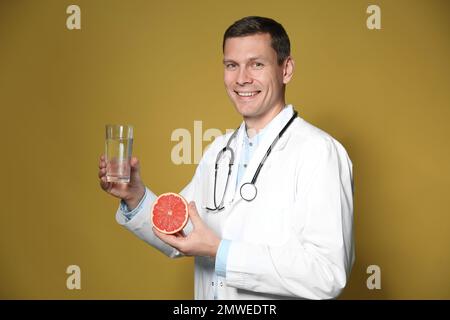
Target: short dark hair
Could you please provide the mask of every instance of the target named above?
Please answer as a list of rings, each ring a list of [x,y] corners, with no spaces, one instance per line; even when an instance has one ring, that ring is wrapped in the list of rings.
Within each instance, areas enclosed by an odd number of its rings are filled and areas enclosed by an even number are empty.
[[[269,33],[272,39],[271,44],[272,48],[276,51],[278,64],[281,65],[290,54],[290,40],[285,30],[281,24],[272,19],[258,16],[247,16],[235,22],[225,31],[223,39],[223,52],[225,47],[225,43],[228,38],[241,37],[257,34]]]

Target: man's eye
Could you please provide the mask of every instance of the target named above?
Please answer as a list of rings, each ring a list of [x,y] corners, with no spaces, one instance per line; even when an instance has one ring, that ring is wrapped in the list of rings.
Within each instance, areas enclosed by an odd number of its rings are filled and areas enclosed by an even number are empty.
[[[233,69],[237,66],[236,65],[231,63],[229,63],[225,65],[226,67],[226,69],[232,70]]]
[[[254,68],[259,69],[263,68],[264,65],[263,64],[259,62],[255,62],[253,65]]]

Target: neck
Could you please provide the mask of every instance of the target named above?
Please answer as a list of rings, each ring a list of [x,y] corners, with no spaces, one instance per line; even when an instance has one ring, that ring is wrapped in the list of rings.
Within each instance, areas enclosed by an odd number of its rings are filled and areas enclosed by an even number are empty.
[[[248,137],[251,138],[257,134],[281,112],[285,106],[284,101],[269,110],[263,114],[252,117],[244,117],[244,120]]]

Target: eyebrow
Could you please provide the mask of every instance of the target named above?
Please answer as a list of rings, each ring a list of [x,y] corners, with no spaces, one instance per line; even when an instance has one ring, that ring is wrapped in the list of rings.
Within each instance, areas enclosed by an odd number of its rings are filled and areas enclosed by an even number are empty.
[[[236,62],[230,59],[224,59],[223,62],[223,64],[232,63],[236,63]]]
[[[247,60],[249,61],[260,60],[266,60],[261,56],[256,56],[255,57],[251,57]],[[229,63],[233,63],[238,64],[237,62],[232,59],[224,59],[223,62],[223,64]]]

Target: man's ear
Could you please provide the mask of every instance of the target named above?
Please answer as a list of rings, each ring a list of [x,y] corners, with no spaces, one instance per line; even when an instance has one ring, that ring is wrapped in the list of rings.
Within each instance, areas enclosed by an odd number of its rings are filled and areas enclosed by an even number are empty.
[[[290,81],[293,76],[295,65],[293,58],[290,56],[288,56],[284,62],[283,65],[283,83],[286,84]]]

